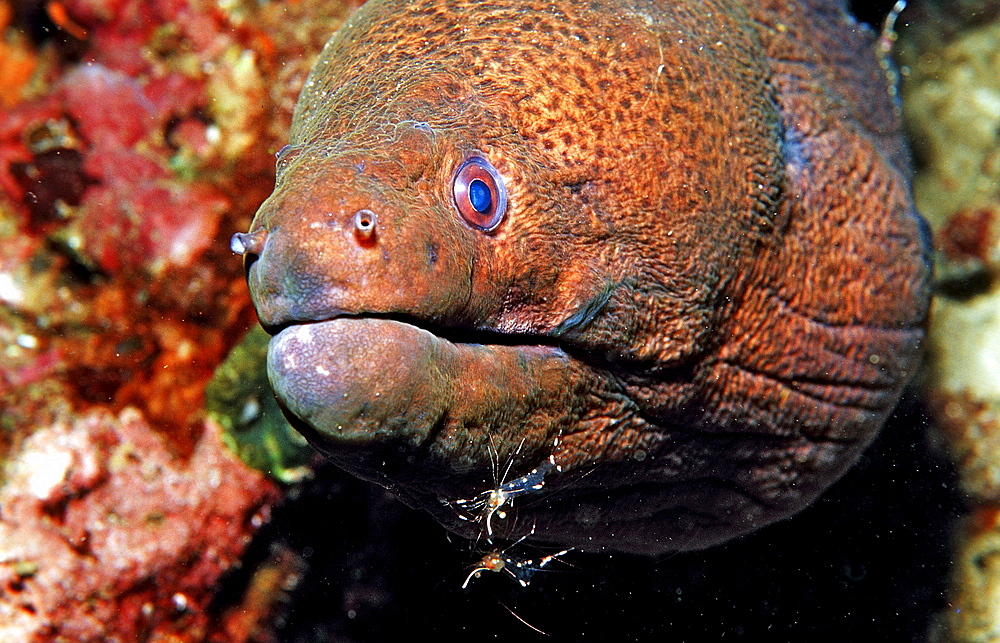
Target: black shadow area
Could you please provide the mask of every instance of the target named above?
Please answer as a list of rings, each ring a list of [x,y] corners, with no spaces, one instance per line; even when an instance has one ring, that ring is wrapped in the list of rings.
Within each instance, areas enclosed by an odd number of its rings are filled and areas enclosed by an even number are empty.
[[[383,491],[328,467],[279,510],[253,546],[260,559],[277,544],[297,552],[307,564],[302,582],[289,593],[284,617],[276,624],[276,640],[289,643],[329,641],[375,642],[409,640],[415,633],[435,641],[708,641],[924,641],[931,618],[944,608],[951,528],[963,508],[953,468],[927,439],[928,419],[919,404],[905,403],[858,465],[811,507],[794,518],[728,544],[705,551],[673,555],[657,561],[633,556],[568,554],[539,573],[527,589],[502,574],[486,573],[463,591],[460,586],[477,555],[423,514],[404,507]]]

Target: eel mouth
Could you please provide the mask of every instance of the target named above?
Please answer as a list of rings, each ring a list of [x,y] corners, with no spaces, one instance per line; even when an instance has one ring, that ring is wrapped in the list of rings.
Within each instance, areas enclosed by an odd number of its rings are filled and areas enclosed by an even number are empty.
[[[438,323],[404,313],[390,313],[368,312],[355,313],[339,312],[326,317],[315,319],[293,319],[271,324],[260,322],[265,331],[274,338],[289,327],[314,325],[337,320],[360,320],[365,319],[389,321],[410,326],[427,332],[442,340],[455,344],[510,346],[545,346],[562,349],[568,353],[573,350],[554,337],[524,333],[514,333]]]

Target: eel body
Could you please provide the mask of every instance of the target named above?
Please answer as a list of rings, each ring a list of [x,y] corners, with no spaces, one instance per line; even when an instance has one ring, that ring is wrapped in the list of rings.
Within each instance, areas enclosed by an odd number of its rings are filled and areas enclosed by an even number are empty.
[[[276,188],[233,248],[244,254],[251,293],[262,324],[272,333],[268,374],[288,418],[321,451],[355,475],[377,482],[462,535],[520,537],[571,547],[652,554],[710,546],[788,516],[809,504],[853,463],[881,427],[918,362],[929,295],[926,235],[910,201],[908,159],[873,35],[833,0],[489,0],[369,0],[329,40],[297,104],[289,145],[279,153]]]

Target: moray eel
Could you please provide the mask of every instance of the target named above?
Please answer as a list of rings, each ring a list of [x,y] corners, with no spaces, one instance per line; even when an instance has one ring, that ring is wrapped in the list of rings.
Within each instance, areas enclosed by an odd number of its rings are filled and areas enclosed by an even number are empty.
[[[463,535],[520,538],[592,551],[612,550],[648,554],[707,547],[781,519],[807,506],[857,459],[889,415],[919,359],[929,295],[927,236],[910,200],[908,162],[887,77],[878,59],[874,35],[834,0],[548,0],[370,0],[333,35],[310,74],[295,110],[289,145],[279,153],[276,186],[246,233],[234,235],[260,321],[271,334],[267,370],[279,401],[295,427],[340,467],[383,486]]]

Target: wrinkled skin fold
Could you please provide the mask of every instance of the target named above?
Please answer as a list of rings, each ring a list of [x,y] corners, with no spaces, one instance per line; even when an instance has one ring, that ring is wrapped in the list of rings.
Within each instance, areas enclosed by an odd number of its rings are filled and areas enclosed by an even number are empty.
[[[873,36],[832,0],[741,2],[577,1],[370,0],[329,41],[299,98],[288,148],[279,155],[276,190],[233,246],[244,253],[251,292],[261,323],[272,333],[267,372],[288,418],[322,452],[355,475],[380,483],[459,534],[480,538],[486,520],[463,509],[522,476],[538,484],[489,516],[494,534],[584,549],[653,553],[710,546],[793,514],[808,504],[854,462],[890,413],[918,360],[929,298],[927,245],[909,196],[909,170],[887,81],[877,59]],[[484,231],[461,217],[451,191],[456,170],[471,157],[484,159],[503,181],[508,205],[497,226]],[[543,478],[528,473],[548,461]]]

